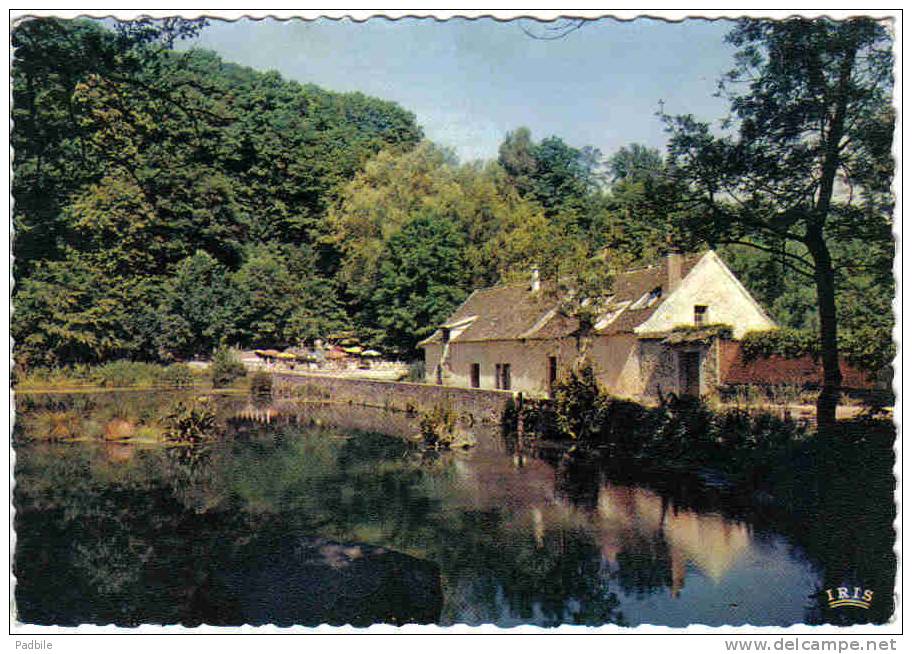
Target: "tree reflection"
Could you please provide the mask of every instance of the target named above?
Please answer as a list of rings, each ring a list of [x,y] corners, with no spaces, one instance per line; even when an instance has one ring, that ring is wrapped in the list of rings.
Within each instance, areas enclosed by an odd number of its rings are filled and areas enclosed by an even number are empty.
[[[380,545],[439,565],[446,597],[440,622],[553,625],[623,623],[622,598],[681,594],[689,568],[714,581],[724,578],[755,546],[750,525],[722,514],[693,508],[694,499],[615,479],[611,472],[593,464],[547,463],[529,443],[514,443],[512,451],[420,456],[401,438],[323,426],[324,415],[316,412],[230,422],[224,439],[197,447],[34,443],[17,445],[15,503],[17,602],[20,620],[41,624],[116,623],[225,624],[241,615],[237,600],[216,589],[227,570],[250,570],[271,564],[279,545],[303,536]],[[856,582],[887,599],[893,590],[892,505],[882,500],[893,489],[881,473],[869,477],[869,493],[859,494],[855,485],[837,483],[854,469],[854,463],[832,463],[803,496],[806,503],[792,508],[795,524],[766,522],[795,534],[807,557],[821,567],[821,589]],[[818,592],[809,602],[806,621],[841,623],[858,622],[859,616],[827,609]],[[98,400],[78,408],[86,420],[115,411]],[[875,622],[889,618],[892,602],[873,605],[867,618]],[[884,466],[876,449],[862,467],[870,472]],[[349,420],[368,426],[369,413],[353,413]],[[382,423],[386,414],[375,411],[374,420]]]

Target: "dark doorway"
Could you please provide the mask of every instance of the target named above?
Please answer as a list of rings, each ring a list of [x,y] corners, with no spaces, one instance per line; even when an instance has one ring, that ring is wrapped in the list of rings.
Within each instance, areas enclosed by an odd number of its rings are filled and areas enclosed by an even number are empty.
[[[557,357],[553,356],[548,357],[548,378],[549,388],[553,388],[553,387],[557,381],[558,370],[558,366]]]
[[[680,352],[679,357],[680,389],[682,395],[700,396],[700,352]]]
[[[470,383],[472,388],[480,388],[480,363],[472,363],[470,369]]]
[[[510,364],[495,364],[495,388],[505,390],[510,390],[511,386],[511,381]]]

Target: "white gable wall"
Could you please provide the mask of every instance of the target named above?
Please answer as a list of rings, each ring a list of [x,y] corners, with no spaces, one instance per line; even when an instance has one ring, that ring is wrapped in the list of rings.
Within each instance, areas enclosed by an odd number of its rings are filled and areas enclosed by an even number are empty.
[[[704,305],[708,307],[704,322],[708,324],[729,324],[733,329],[733,337],[740,340],[747,331],[771,329],[777,327],[719,257],[710,250],[700,260],[683,280],[676,290],[670,294],[650,318],[634,330],[638,334],[664,332],[679,326],[694,326],[694,305]]]

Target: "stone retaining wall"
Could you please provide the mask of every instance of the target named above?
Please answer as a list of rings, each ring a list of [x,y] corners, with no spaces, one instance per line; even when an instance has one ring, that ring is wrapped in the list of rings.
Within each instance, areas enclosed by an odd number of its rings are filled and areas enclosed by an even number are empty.
[[[302,398],[380,407],[404,411],[428,411],[439,405],[448,406],[463,418],[470,417],[474,421],[499,422],[503,411],[509,401],[517,394],[511,391],[462,388],[426,384],[343,378],[329,376],[288,373],[274,373],[274,388],[280,395],[290,389],[297,397]]]

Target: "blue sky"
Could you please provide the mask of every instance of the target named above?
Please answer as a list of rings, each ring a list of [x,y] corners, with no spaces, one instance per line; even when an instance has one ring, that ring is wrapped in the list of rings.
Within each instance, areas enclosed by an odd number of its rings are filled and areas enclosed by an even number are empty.
[[[573,146],[593,145],[607,154],[632,141],[662,148],[666,139],[655,113],[661,99],[670,113],[691,113],[710,120],[723,117],[726,103],[712,96],[719,75],[731,67],[733,49],[722,41],[731,23],[694,20],[678,23],[644,19],[627,22],[606,19],[588,24],[560,40],[544,41],[529,38],[515,22],[499,22],[491,19],[438,21],[433,19],[406,19],[395,21],[380,18],[363,22],[320,20],[214,22],[190,45],[215,50],[225,59],[260,70],[278,70],[284,77],[338,91],[357,91],[395,101],[414,113],[429,139],[453,148],[462,160],[494,157],[506,131],[526,125],[536,140],[556,134]]]

